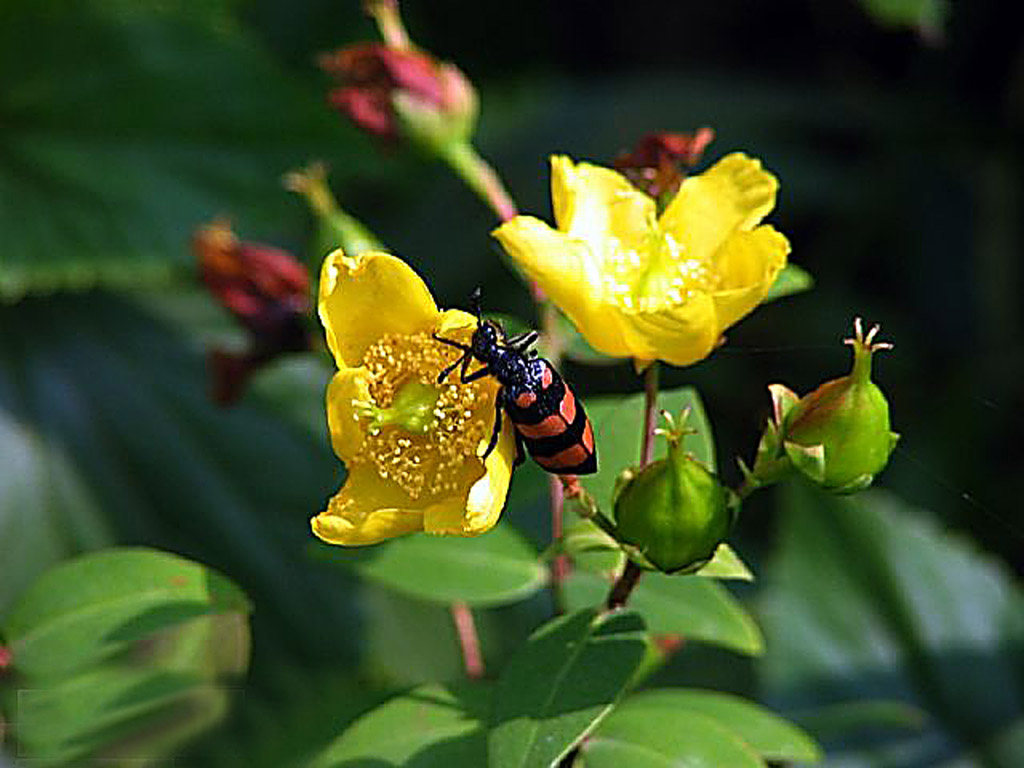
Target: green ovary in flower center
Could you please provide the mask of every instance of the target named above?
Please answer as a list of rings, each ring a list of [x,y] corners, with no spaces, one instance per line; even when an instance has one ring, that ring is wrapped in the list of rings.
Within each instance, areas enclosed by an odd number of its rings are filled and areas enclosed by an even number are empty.
[[[370,401],[352,401],[354,416],[365,431],[365,450],[353,461],[371,463],[380,477],[395,483],[413,500],[439,498],[462,490],[481,440],[488,436],[493,421],[494,383],[484,379],[467,384],[459,383],[455,372],[445,384],[437,384],[437,374],[457,358],[457,351],[436,341],[427,332],[407,335],[388,334],[370,347],[365,354],[363,363],[370,376]]]

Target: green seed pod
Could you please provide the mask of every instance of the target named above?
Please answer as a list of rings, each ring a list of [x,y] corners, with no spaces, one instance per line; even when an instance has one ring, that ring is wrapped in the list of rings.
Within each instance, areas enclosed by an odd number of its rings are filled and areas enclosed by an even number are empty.
[[[824,488],[841,493],[852,492],[866,488],[887,463],[898,438],[890,429],[889,410],[885,396],[870,379],[872,354],[877,350],[891,348],[890,344],[872,342],[879,326],[873,327],[865,338],[859,318],[855,322],[855,338],[846,340],[854,349],[853,371],[847,376],[826,382],[787,409],[781,421],[782,446],[791,464]]]
[[[669,457],[647,465],[626,482],[616,497],[614,508],[618,538],[628,549],[631,557],[641,565],[668,573],[696,571],[710,560],[730,530],[735,516],[735,497],[721,484],[716,476],[683,450],[680,431],[666,433],[669,439]]]

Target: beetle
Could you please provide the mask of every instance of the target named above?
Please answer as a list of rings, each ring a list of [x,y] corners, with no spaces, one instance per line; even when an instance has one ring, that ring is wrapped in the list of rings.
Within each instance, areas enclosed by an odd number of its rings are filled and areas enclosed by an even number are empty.
[[[593,429],[581,403],[571,388],[547,360],[539,357],[531,347],[539,339],[536,330],[508,338],[500,325],[482,317],[480,302],[481,293],[478,287],[470,296],[471,306],[479,321],[469,345],[433,334],[435,340],[460,350],[463,354],[439,374],[437,381],[441,383],[460,365],[460,382],[467,383],[489,375],[494,377],[500,385],[495,402],[495,419],[491,437],[483,458],[495,449],[502,425],[502,412],[506,414],[515,428],[517,453],[516,464],[523,462],[523,444],[533,459],[546,471],[561,475],[593,474],[598,470]],[[483,363],[483,367],[469,372],[473,360]]]

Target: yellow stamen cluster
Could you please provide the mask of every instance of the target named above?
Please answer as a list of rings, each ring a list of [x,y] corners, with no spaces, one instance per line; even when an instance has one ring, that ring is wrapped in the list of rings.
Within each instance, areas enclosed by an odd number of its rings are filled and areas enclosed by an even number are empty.
[[[397,423],[371,427],[367,420],[366,451],[355,460],[371,462],[381,478],[394,482],[414,500],[426,497],[450,495],[466,485],[466,461],[476,456],[481,441],[489,437],[492,426],[496,384],[487,377],[468,384],[460,384],[456,370],[444,384],[437,384],[437,375],[457,358],[459,351],[439,343],[425,332],[409,335],[386,335],[368,349],[362,362],[371,375],[369,388],[372,404],[378,409],[390,408],[402,389],[414,381],[437,396],[433,406],[433,420],[426,430],[409,431]],[[368,412],[366,403],[353,403],[355,418],[362,421]]]
[[[653,312],[666,307],[681,305],[698,293],[707,293],[716,289],[720,280],[705,261],[686,256],[685,247],[669,232],[652,232],[643,253],[634,248],[624,248],[617,238],[611,238],[602,271],[607,297],[627,313]]]

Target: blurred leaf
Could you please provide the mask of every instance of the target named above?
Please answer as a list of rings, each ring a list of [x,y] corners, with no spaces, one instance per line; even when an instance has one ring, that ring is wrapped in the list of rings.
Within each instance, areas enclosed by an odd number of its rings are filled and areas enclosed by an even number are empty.
[[[459,600],[475,606],[497,605],[524,599],[538,590],[546,583],[547,572],[531,545],[508,524],[499,524],[489,532],[478,537],[434,536],[421,534],[406,536],[372,547],[353,549],[316,545],[316,558],[352,569],[362,577],[412,597],[443,603]]]
[[[80,673],[44,687],[29,687],[20,691],[13,714],[17,727],[15,735],[20,753],[30,757],[33,765],[76,765],[110,756],[139,759],[155,759],[220,719],[227,710],[227,692],[196,674],[113,666]]]
[[[642,692],[631,697],[618,710],[639,715],[646,714],[653,720],[661,717],[666,727],[675,725],[675,721],[686,719],[692,712],[714,720],[722,727],[732,732],[766,760],[816,762],[822,758],[821,751],[812,739],[795,726],[772,712],[754,703],[733,695],[713,691],[693,689],[663,689]],[[716,761],[715,765],[732,765],[726,761]]]
[[[70,5],[24,0],[5,3],[0,31],[0,112],[5,130],[0,195],[4,200],[4,243],[0,253],[0,298],[12,299],[27,293],[98,285],[121,286],[164,281],[193,263],[187,239],[196,226],[223,212],[237,219],[240,231],[264,237],[300,223],[298,206],[288,202],[279,177],[289,166],[315,155],[337,157],[343,130],[312,84],[298,82],[267,55],[232,17],[234,3],[218,2],[199,12],[189,2],[143,3],[80,2]],[[352,152],[343,165],[348,168],[361,160]]]
[[[14,669],[33,678],[58,677],[107,657],[158,630],[207,614],[250,611],[245,595],[226,578],[195,563],[167,553],[144,549],[119,549],[88,554],[49,570],[20,598],[3,622],[3,632],[14,657]]]
[[[700,569],[696,575],[725,580],[755,581],[753,574],[731,546],[724,542],[717,547],[717,548],[711,561]]]
[[[848,766],[904,765],[911,755],[922,764],[934,765],[957,759],[977,760],[984,765],[1024,765],[1024,745],[1013,736],[1024,722],[1020,673],[1024,640],[1019,629],[1023,597],[1002,568],[983,557],[965,542],[943,534],[927,517],[884,492],[867,492],[849,500],[828,496],[799,483],[783,488],[783,515],[778,555],[768,570],[764,614],[769,652],[764,661],[764,682],[773,702],[786,711],[806,713],[809,726],[820,709],[853,702],[887,700],[927,713],[930,719],[922,731],[888,733],[850,734],[840,743]]]
[[[865,10],[877,23],[887,26],[914,26],[926,31],[940,31],[950,11],[951,3],[947,0],[859,0]]]
[[[637,465],[639,461],[644,412],[644,394],[639,393],[627,396],[608,396],[589,398],[585,404],[587,414],[593,424],[598,455],[599,470],[597,474],[579,478],[581,483],[592,493],[600,505],[609,513],[615,480],[623,469]],[[712,432],[696,389],[687,387],[659,392],[658,410],[667,410],[676,416],[685,408],[691,408],[687,424],[697,433],[684,437],[684,444],[689,452],[711,469],[715,469],[715,452]],[[667,453],[664,440],[656,438],[655,459],[662,457]]]
[[[54,561],[110,543],[115,529],[121,541],[144,541],[187,555],[227,574],[261,599],[257,620],[264,642],[280,642],[309,661],[311,653],[335,658],[340,650],[337,638],[326,639],[322,628],[351,615],[351,604],[337,598],[337,578],[304,562],[301,552],[311,537],[307,523],[339,481],[340,467],[325,441],[245,403],[226,411],[207,400],[204,361],[191,340],[150,316],[140,304],[104,293],[26,299],[14,306],[0,306],[0,328],[18,328],[17,334],[0,333],[0,457],[11,458],[12,472],[0,472],[0,612]]]
[[[220,719],[227,709],[226,678],[244,673],[249,663],[248,600],[238,588],[221,575],[181,557],[153,550],[137,548],[109,550],[85,555],[49,570],[23,595],[6,618],[3,630],[13,657],[11,684],[2,690],[3,707],[16,727],[15,735],[20,753],[43,765],[81,764],[85,759],[156,759]]]
[[[759,629],[751,617],[723,586],[714,580],[694,575],[672,576],[647,571],[630,597],[629,605],[642,616],[650,632],[654,634],[680,634],[688,641],[699,641],[721,646],[743,654],[756,655],[763,652],[764,643]],[[608,581],[593,573],[573,571],[565,586],[566,605],[571,609],[600,605],[606,598],[611,585]]]
[[[490,688],[482,684],[461,683],[447,686],[436,684],[422,686],[389,701],[365,714],[354,723],[324,752],[309,764],[307,768],[325,768],[386,765],[428,768],[435,766],[475,766],[486,763],[486,733],[483,728],[490,704]]]
[[[631,679],[645,655],[646,639],[643,623],[635,613],[623,612],[601,615],[595,610],[582,610],[556,619],[539,628],[510,660],[502,672],[495,689],[491,731],[488,738],[489,756],[488,765],[494,768],[549,766],[562,757],[608,713]]]
[[[813,277],[804,269],[794,264],[787,264],[778,276],[761,303],[767,303],[780,298],[810,290],[814,284]]]

